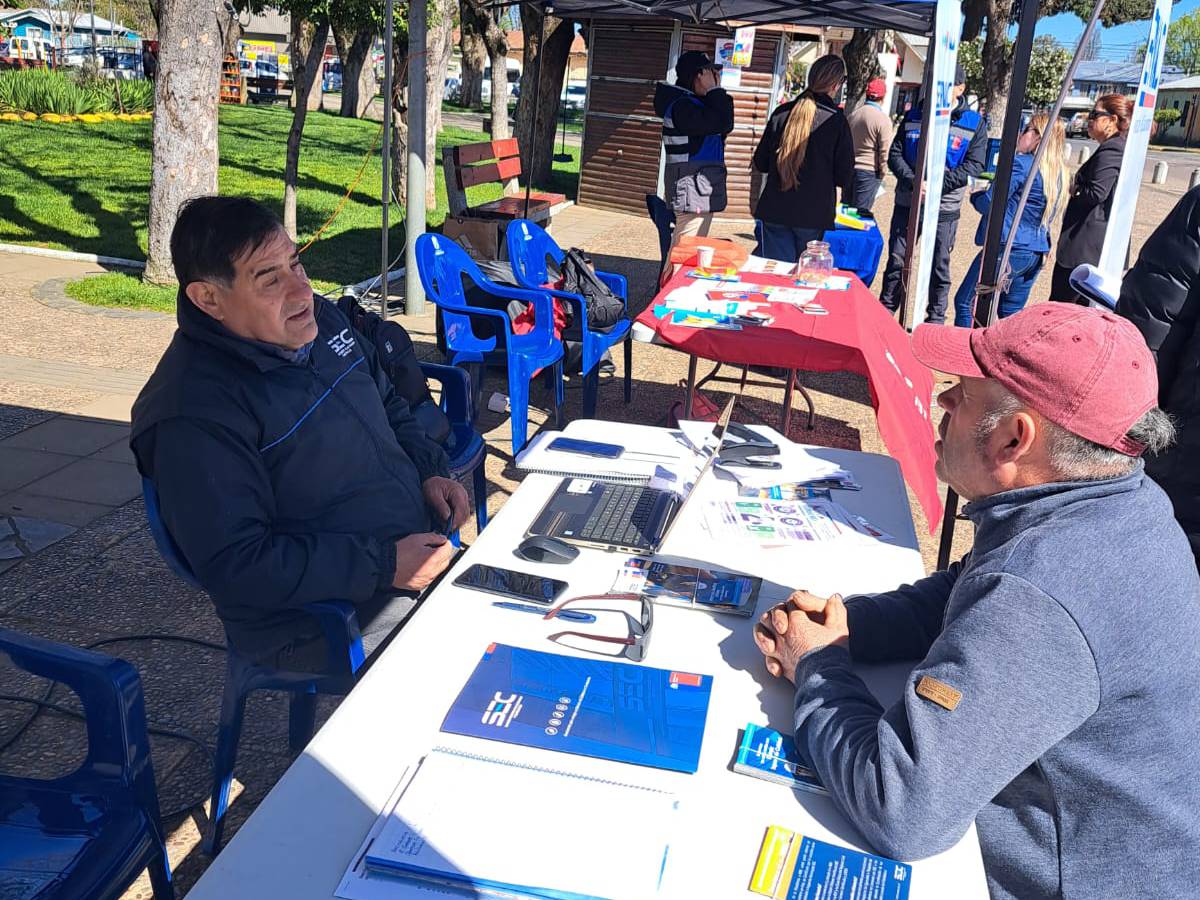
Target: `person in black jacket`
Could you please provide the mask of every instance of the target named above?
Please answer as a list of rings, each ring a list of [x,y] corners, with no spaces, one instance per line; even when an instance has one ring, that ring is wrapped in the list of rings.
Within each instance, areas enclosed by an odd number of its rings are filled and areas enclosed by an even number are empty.
[[[1070,285],[1069,278],[1072,269],[1083,263],[1095,264],[1099,261],[1109,220],[1116,183],[1120,172],[1133,107],[1130,98],[1117,94],[1108,94],[1098,98],[1088,118],[1088,133],[1099,145],[1094,153],[1077,171],[1072,185],[1071,198],[1065,210],[1051,281],[1050,300],[1088,304]]]
[[[201,197],[183,206],[172,235],[171,252],[180,287],[177,302],[178,330],[133,408],[131,444],[141,474],[156,485],[163,521],[199,582],[212,597],[231,644],[269,666],[307,671],[325,666],[327,650],[318,625],[301,607],[315,601],[341,599],[356,605],[364,652],[369,655],[411,612],[416,594],[447,566],[454,549],[439,532],[449,519],[456,528],[469,514],[466,490],[448,477],[445,453],[424,432],[382,370],[372,346],[334,305],[314,295],[293,243],[271,211],[251,200],[233,197]]]
[[[732,97],[719,84],[720,67],[701,51],[686,51],[680,55],[675,67],[676,84],[658,83],[654,98],[654,110],[663,120],[662,137],[665,157],[664,180],[666,202],[677,216],[671,245],[683,235],[708,235],[713,216],[727,207],[727,173],[724,157],[725,136],[734,128],[734,109]]]
[[[988,119],[976,111],[967,109],[965,99],[965,71],[961,65],[956,70],[953,95],[956,105],[951,114],[950,132],[946,149],[946,165],[939,207],[925,322],[941,324],[945,319],[951,281],[950,259],[956,240],[963,199],[970,179],[981,174],[986,164]],[[894,209],[889,233],[889,254],[879,300],[890,312],[897,310],[906,294],[903,270],[907,247],[907,228],[913,202],[913,188],[922,121],[923,104],[917,103],[906,115],[901,128],[897,129],[889,152],[888,165],[897,180]]]
[[[1116,311],[1139,329],[1155,357],[1159,384],[1159,406],[1174,418],[1177,432],[1177,444],[1146,460],[1146,472],[1166,491],[1174,506],[1175,516],[1187,535],[1196,558],[1200,562],[1200,186],[1186,193],[1145,243],[1136,262],[1123,279]]]
[[[767,175],[766,184],[755,209],[758,255],[786,261],[797,261],[809,242],[822,240],[825,232],[834,226],[837,196],[834,189],[841,188],[843,203],[854,197],[854,148],[848,121],[833,98],[840,92],[846,73],[845,62],[833,54],[818,59],[810,68],[807,88],[798,98],[777,108],[771,116],[753,156],[754,169]]]

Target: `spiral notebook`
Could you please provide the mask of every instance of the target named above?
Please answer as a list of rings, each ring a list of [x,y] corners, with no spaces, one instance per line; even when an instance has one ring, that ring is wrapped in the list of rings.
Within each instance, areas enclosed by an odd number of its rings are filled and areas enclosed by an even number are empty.
[[[440,748],[430,750],[393,807],[382,814],[386,821],[365,853],[365,866],[372,876],[409,879],[497,896],[581,900],[653,897],[659,890],[678,804],[673,794],[650,788]]]

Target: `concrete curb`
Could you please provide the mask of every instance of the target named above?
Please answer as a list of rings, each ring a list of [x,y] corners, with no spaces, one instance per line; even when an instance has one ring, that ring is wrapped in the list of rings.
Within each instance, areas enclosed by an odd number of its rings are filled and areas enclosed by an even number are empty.
[[[150,310],[128,309],[89,305],[68,297],[65,293],[65,285],[76,278],[63,277],[48,280],[36,286],[32,293],[33,298],[47,307],[72,312],[116,318],[138,319],[173,318],[175,314]]]
[[[73,261],[92,262],[134,269],[145,269],[146,262],[109,256],[3,243],[0,243],[0,252],[38,256]]]

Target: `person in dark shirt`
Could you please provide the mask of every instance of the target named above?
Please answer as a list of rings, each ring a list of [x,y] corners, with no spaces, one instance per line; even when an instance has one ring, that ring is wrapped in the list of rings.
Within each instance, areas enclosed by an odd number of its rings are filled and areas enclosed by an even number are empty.
[[[1087,305],[1087,301],[1071,287],[1069,277],[1073,269],[1084,263],[1095,264],[1099,261],[1111,211],[1116,183],[1120,173],[1133,107],[1130,98],[1117,94],[1108,94],[1098,98],[1088,118],[1088,133],[1099,145],[1094,154],[1077,170],[1072,186],[1070,199],[1065,210],[1051,281],[1050,299]]]
[[[366,656],[379,646],[413,608],[416,596],[449,564],[454,548],[440,532],[467,519],[469,504],[465,490],[449,477],[444,450],[429,439],[383,371],[371,343],[361,337],[335,305],[315,296],[292,241],[272,212],[254,201],[235,197],[201,197],[184,205],[172,233],[171,252],[180,287],[177,301],[178,331],[133,407],[131,445],[141,474],[155,485],[163,521],[197,580],[212,597],[231,645],[268,666],[308,671],[323,667],[328,652],[317,622],[303,607],[317,601],[339,599],[355,604]]]
[[[798,98],[777,108],[771,116],[753,156],[754,168],[768,177],[755,209],[758,255],[785,261],[797,261],[810,241],[822,241],[825,231],[834,228],[838,187],[844,203],[853,200],[855,175],[853,139],[846,118],[833,98],[841,91],[846,76],[845,61],[833,54],[819,58],[810,68],[807,88]]]

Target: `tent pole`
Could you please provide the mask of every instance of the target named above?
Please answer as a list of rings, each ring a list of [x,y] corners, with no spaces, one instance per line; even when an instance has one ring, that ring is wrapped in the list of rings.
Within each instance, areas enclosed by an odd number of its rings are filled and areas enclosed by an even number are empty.
[[[405,230],[406,255],[405,290],[405,314],[420,315],[424,312],[425,297],[418,270],[415,249],[416,240],[426,229],[426,141],[427,109],[426,84],[427,56],[427,11],[425,1],[409,3],[409,98],[407,120],[408,148]]]
[[[387,296],[389,261],[390,166],[391,160],[393,85],[394,78],[393,67],[393,0],[386,0],[385,11],[384,107],[383,111],[381,208],[382,212],[381,245],[380,316],[387,318]]]
[[[1030,60],[1038,10],[1036,0],[1022,0],[1019,28],[1014,48],[1013,68],[1005,114],[1000,153],[992,189],[994,197],[1007,198],[1010,190],[1011,174],[1020,127],[1023,102],[1026,93]],[[989,324],[992,305],[990,294],[1002,282],[999,271],[1001,240],[1006,203],[996,203],[991,206],[982,254],[979,296],[987,296],[987,302],[976,304],[975,326],[982,328]],[[938,569],[945,569],[949,564],[958,506],[958,496],[952,488],[948,488],[941,532],[937,565]]]
[[[540,39],[538,49],[536,68],[534,96],[532,101],[534,105],[533,119],[529,152],[530,168],[526,175],[526,183],[523,218],[529,219],[529,212],[532,180],[535,169],[538,135],[540,104],[540,88],[542,76],[542,65],[545,48],[546,32],[546,19],[554,13],[554,7],[553,2],[547,2],[543,10],[540,28]]]
[[[927,51],[922,83],[921,101],[923,105],[922,126],[917,149],[917,162],[912,188],[912,198],[916,201],[921,195],[924,185],[924,176],[932,102],[932,78],[935,35],[931,36]],[[899,323],[907,328],[909,305],[914,302],[912,294],[915,271],[912,264],[915,257],[915,247],[921,216],[921,202],[912,202],[910,208],[902,273],[902,299],[899,309]]]

